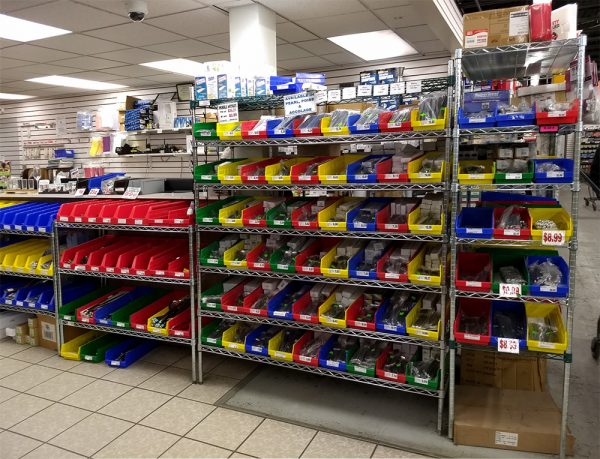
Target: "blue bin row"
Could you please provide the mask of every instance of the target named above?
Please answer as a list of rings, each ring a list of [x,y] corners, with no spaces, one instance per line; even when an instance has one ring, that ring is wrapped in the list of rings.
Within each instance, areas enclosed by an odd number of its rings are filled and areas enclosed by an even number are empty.
[[[126,368],[137,361],[156,347],[158,343],[153,340],[137,338],[129,338],[106,350],[105,356],[105,363],[112,367]]]
[[[499,127],[524,126],[536,125],[536,117],[535,108],[532,108],[529,112],[506,114],[499,114],[496,108],[490,112],[490,116],[474,118],[476,117],[469,118],[462,108],[459,108],[458,123],[461,128],[476,128]]]
[[[52,281],[33,281],[23,278],[14,278],[6,277],[0,285],[0,304],[4,304],[18,306],[47,311],[55,311],[55,301],[54,290]],[[62,297],[64,302],[70,302],[81,296],[90,292],[97,287],[93,283],[83,282],[85,283],[67,284],[62,287]]]
[[[30,202],[32,203],[24,203],[11,206],[0,209],[0,228],[7,230],[17,230],[35,232],[51,232],[57,214],[60,207],[60,203]]]

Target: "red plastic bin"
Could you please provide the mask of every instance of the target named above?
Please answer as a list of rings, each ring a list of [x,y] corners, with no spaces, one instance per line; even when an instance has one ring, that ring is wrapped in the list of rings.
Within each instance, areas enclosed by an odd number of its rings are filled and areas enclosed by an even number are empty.
[[[265,271],[271,271],[270,262],[258,262],[257,260],[260,255],[266,250],[266,243],[261,243],[250,251],[247,256],[247,263],[248,269],[252,270]]]
[[[413,129],[409,118],[409,121],[403,122],[398,124],[390,125],[389,121],[394,113],[392,112],[385,112],[380,114],[378,123],[380,132],[397,132],[412,131]]]
[[[308,331],[294,344],[292,352],[293,356],[293,361],[297,363],[303,364],[315,367],[319,367],[318,358],[318,352],[316,357],[305,356],[300,353],[302,348],[306,345],[306,343],[313,339],[314,335],[313,331]]]
[[[392,168],[393,164],[392,157],[391,157],[376,164],[376,172],[377,182],[386,183],[400,183],[409,182],[409,178],[408,173],[392,173]]]
[[[263,170],[262,175],[258,175],[258,169],[280,162],[282,158],[278,157],[273,158],[269,158],[262,161],[254,162],[240,167],[240,174],[242,183],[255,184],[266,184],[267,182],[266,177]]]
[[[82,263],[82,259],[89,256],[89,254],[95,250],[108,245],[112,243],[117,238],[113,235],[108,235],[103,237],[89,241],[84,243],[64,250],[60,258],[60,267],[67,269],[71,269],[86,270],[86,263]]]
[[[388,346],[379,356],[376,361],[376,376],[379,378],[399,383],[406,384],[406,373],[397,373],[384,370],[384,367],[390,354],[392,350],[391,346]]]
[[[296,229],[313,230],[319,230],[319,226],[318,217],[316,213],[314,220],[300,220],[300,217],[304,214],[304,210],[308,208],[314,204],[313,202],[310,202],[305,205],[298,208],[293,211],[291,216],[292,222],[292,227]],[[326,203],[325,208],[334,203],[339,198],[335,197],[326,198]]]
[[[320,156],[293,166],[292,166],[290,170],[291,174],[291,180],[292,184],[319,184],[319,178],[317,169],[315,169],[315,174],[311,175],[305,175],[308,167],[316,163],[321,163],[328,160],[335,159],[331,156]]]
[[[304,264],[307,258],[312,255],[331,250],[339,241],[332,238],[321,238],[316,240],[296,256],[296,265],[295,263],[296,272],[300,274],[315,275],[322,275],[320,265],[312,267],[306,266]]]
[[[267,139],[267,129],[255,131],[254,129],[260,120],[250,120],[248,121],[241,121],[241,131],[242,139],[250,139],[248,140],[257,139]]]
[[[578,118],[579,103],[579,99],[576,99],[571,102],[570,108],[564,111],[542,112],[536,111],[536,125],[549,125],[572,124],[576,123]]]
[[[457,254],[456,276],[455,285],[458,290],[463,291],[490,292],[492,283],[492,262],[489,253],[481,253],[461,252]],[[466,280],[464,276],[473,276],[483,270],[487,270],[486,281],[480,281]]]
[[[294,321],[319,324],[318,309],[312,314],[306,314],[305,311],[307,307],[311,302],[310,291],[308,291],[292,305],[292,315]]]
[[[242,307],[235,304],[236,300],[243,295],[244,289],[244,285],[250,281],[247,279],[237,285],[229,291],[225,293],[221,296],[221,309],[226,312],[241,313]]]
[[[459,298],[458,311],[453,325],[454,329],[454,335],[457,342],[480,345],[485,346],[489,344],[491,335],[491,300],[471,298]],[[472,334],[464,332],[464,328],[462,326],[462,321],[465,315],[485,316],[487,319],[487,334]]]
[[[169,323],[169,327],[168,332],[169,336],[184,338],[191,338],[191,328],[190,311],[184,311],[172,319]]]
[[[161,297],[154,302],[134,313],[130,317],[130,324],[132,329],[143,331],[147,331],[147,322],[150,317],[166,307],[174,300],[183,298],[189,294],[189,292],[180,290],[175,290]],[[188,316],[191,313],[187,310]]]
[[[410,208],[406,216],[407,218],[406,223],[399,224],[397,223],[390,223],[391,202],[376,213],[376,225],[377,231],[387,232],[404,233],[409,233],[408,220],[408,214],[418,205],[415,202]]]
[[[494,221],[493,238],[501,239],[522,240],[527,240],[531,239],[531,219],[527,208],[519,207],[515,207],[522,220],[526,223],[526,228],[520,229],[504,229],[496,228],[505,209],[502,207],[494,208]]]
[[[257,204],[246,208],[242,210],[242,221],[244,226],[255,227],[267,227],[266,216],[263,218],[257,218],[261,213],[264,214],[264,204],[261,202]]]
[[[376,263],[376,267],[377,279],[388,282],[398,282],[405,283],[409,282],[408,277],[408,273],[401,274],[389,273],[385,272],[384,268],[393,251],[399,247],[395,244],[393,244]]]

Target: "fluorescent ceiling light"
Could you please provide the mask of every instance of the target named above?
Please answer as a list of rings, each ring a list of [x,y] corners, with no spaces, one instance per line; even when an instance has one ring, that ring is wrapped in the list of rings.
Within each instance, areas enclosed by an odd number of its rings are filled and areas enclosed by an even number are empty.
[[[128,87],[123,85],[103,82],[83,79],[53,75],[49,76],[27,79],[26,81],[51,85],[94,90],[105,90],[118,89]]]
[[[350,52],[367,61],[383,59],[408,55],[417,54],[416,50],[391,30],[383,30],[371,32],[354,34],[331,37],[327,39],[344,48]]]
[[[72,33],[71,31],[55,27],[0,14],[0,38],[23,42],[26,42],[36,40]]]
[[[191,76],[197,76],[202,74],[205,72],[205,68],[204,64],[186,59],[182,59],[174,59],[150,62],[139,64],[143,66],[154,68],[168,72],[181,74]]]
[[[28,99],[34,97],[34,96],[18,94],[2,93],[0,93],[0,99],[9,100],[17,100]]]

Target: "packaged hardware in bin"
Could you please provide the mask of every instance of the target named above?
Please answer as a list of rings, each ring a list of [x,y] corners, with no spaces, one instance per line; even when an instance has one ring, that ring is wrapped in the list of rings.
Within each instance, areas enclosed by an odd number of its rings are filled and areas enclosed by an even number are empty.
[[[409,182],[409,165],[412,161],[416,160],[422,156],[423,152],[419,149],[411,145],[395,143],[394,146],[393,154],[390,159],[389,170],[378,174],[377,177],[377,182]]]
[[[395,343],[383,351],[377,360],[376,367],[376,373],[377,377],[400,383],[406,383],[406,373],[410,362],[415,360],[418,356],[419,347],[414,345],[402,343]]]
[[[312,243],[312,239],[298,238],[292,238],[286,240],[283,245],[276,249],[270,259],[271,270],[277,272],[285,272],[292,273],[296,272],[296,262],[298,255],[305,251]]]
[[[507,207],[497,207],[493,209],[494,219],[494,228],[493,233],[495,238],[516,239],[529,239],[531,234],[530,228],[531,222],[530,215],[528,209],[524,207],[513,206]]]
[[[213,346],[218,347],[223,347],[222,340],[225,331],[229,330],[234,324],[234,321],[224,320],[214,320],[209,323],[204,325],[203,326],[201,332],[201,341],[203,345]]]
[[[420,251],[419,251],[409,263],[408,270],[409,280],[413,283],[431,285],[440,285],[443,270],[442,255],[442,249],[441,245],[433,244],[428,244]]]
[[[365,248],[349,259],[349,275],[351,278],[366,279],[377,279],[377,263],[389,245],[383,241],[374,240],[369,242]]]
[[[439,388],[440,370],[439,351],[435,349],[423,347],[421,351],[422,354],[420,359],[409,363],[407,373],[407,382],[410,384],[424,387],[435,390]]]
[[[338,328],[346,328],[347,324],[346,317],[348,309],[356,302],[361,299],[362,291],[359,287],[349,286],[344,286],[336,289],[333,295],[330,296],[319,308],[319,320],[322,324]]]
[[[282,332],[282,328],[266,325],[262,325],[246,335],[246,352],[259,355],[268,356],[268,352],[269,342]]]
[[[267,184],[266,175],[266,168],[271,165],[279,162],[281,160],[278,158],[269,158],[260,161],[256,161],[249,164],[244,165],[240,167],[240,173],[243,183],[258,184]]]
[[[319,323],[319,307],[327,301],[333,294],[335,290],[335,286],[330,284],[317,284],[319,283],[313,285],[308,292],[293,305],[293,320],[301,322],[314,323]]]
[[[353,134],[358,134],[375,133],[379,132],[379,119],[381,114],[385,113],[386,111],[380,108],[370,107],[363,111],[358,119],[354,123],[350,125],[350,132]]]
[[[321,157],[313,158],[307,161],[292,166],[291,171],[291,181],[295,184],[315,184],[319,183],[319,170],[320,166],[336,158],[328,156],[323,156]]]
[[[492,325],[491,330],[490,345],[497,348],[499,338],[506,338],[518,340],[518,346],[519,350],[525,350],[527,346],[527,324],[525,307],[522,302],[514,301],[492,301],[491,321]]]
[[[360,198],[350,197],[346,197],[336,201],[331,205],[320,211],[318,215],[319,227],[324,230],[345,231],[347,230],[348,215],[351,211],[364,203],[364,200]]]
[[[572,159],[558,158],[544,159],[534,160],[534,181],[537,183],[569,183],[573,181],[574,162]]]
[[[186,291],[181,297],[172,299],[165,308],[160,311],[149,318],[148,321],[147,330],[150,332],[164,335],[168,335],[170,328],[189,320],[190,316],[190,298]]]
[[[223,259],[225,266],[231,268],[247,268],[247,259],[248,255],[251,251],[262,243],[262,239],[260,235],[245,235],[240,235],[241,243],[237,243],[223,253]]]
[[[360,115],[357,111],[351,110],[338,110],[331,112],[329,117],[325,117],[322,122],[321,128],[323,136],[346,135],[350,135],[350,130],[349,125],[354,124],[359,119]]]
[[[267,211],[266,216],[266,222],[268,227],[288,228],[292,228],[294,220],[301,218],[304,221],[310,217],[313,201],[303,198],[298,198],[296,199],[289,199],[276,205]],[[315,221],[317,216],[315,212],[314,217]]]
[[[232,350],[243,353],[246,353],[246,340],[248,335],[259,327],[259,325],[240,322],[236,322],[229,328],[222,333],[222,343],[223,347]]]
[[[275,297],[277,293],[286,288],[290,282],[285,280],[270,279],[265,280],[254,279],[244,285],[244,297],[234,299],[236,306],[242,306],[241,311],[246,314],[263,316],[267,316],[269,312],[269,302]],[[238,311],[228,305],[223,305],[223,309],[232,312]]]
[[[383,303],[376,313],[376,329],[382,331],[390,333],[407,335],[406,320],[409,314],[412,310],[421,300],[421,296],[414,293],[403,291],[395,291],[390,300]]]
[[[281,235],[269,235],[264,241],[264,243],[260,244],[248,252],[246,259],[248,268],[253,270],[266,271],[271,271],[271,266],[270,261],[275,251],[282,247],[289,238]]]
[[[377,231],[392,232],[409,232],[408,219],[409,213],[414,210],[415,206],[421,201],[415,198],[397,198],[377,212],[376,221],[376,225]]]
[[[322,275],[323,273],[321,269],[322,265],[322,259],[331,252],[337,243],[337,239],[331,238],[311,238],[310,243],[305,250],[298,254],[296,258],[296,272],[309,275]]]
[[[282,319],[293,320],[293,305],[310,290],[310,284],[305,284],[297,282],[292,282],[275,294],[268,304],[268,313],[270,317]]]
[[[359,301],[355,301],[350,307],[346,315],[347,319],[347,326],[351,328],[374,330],[376,329],[375,320],[378,308],[386,301],[381,293],[372,291],[365,291],[362,295]]]
[[[331,336],[321,348],[319,354],[319,366],[334,370],[343,371],[347,371],[347,363],[358,347],[359,343],[358,338],[346,336]]]
[[[408,241],[400,244],[394,244],[385,252],[383,256],[378,259],[376,269],[378,279],[386,281],[404,282],[408,282],[408,265],[410,261],[422,247],[422,243],[414,241]]]
[[[301,330],[291,329],[284,329],[269,341],[269,348],[268,350],[269,356],[277,360],[293,361],[293,351],[294,347],[298,341],[304,334],[305,332]]]
[[[330,335],[323,333],[308,331],[302,337],[295,346],[293,358],[296,363],[300,363],[315,367],[319,367],[319,357],[321,349],[330,337]]]
[[[410,182],[425,183],[442,182],[445,168],[444,154],[440,152],[430,152],[410,162],[408,166],[408,173]]]
[[[364,242],[351,239],[345,239],[329,251],[321,260],[321,274],[328,277],[349,278],[349,262],[358,252],[362,250],[364,246]]]
[[[345,155],[334,157],[329,161],[325,162],[318,166],[319,182],[325,184],[340,184],[348,182],[348,170],[350,165],[365,158],[365,155],[353,154],[343,154]]]
[[[569,290],[569,268],[564,259],[559,256],[534,256],[526,257],[526,261],[529,283],[529,293],[534,296],[567,297]]]
[[[419,103],[418,109],[411,112],[411,124],[414,130],[439,130],[445,128],[448,116],[447,101],[447,93],[444,91],[437,91],[424,96]]]
[[[378,123],[380,132],[393,132],[408,131],[412,130],[411,121],[411,113],[415,108],[415,106],[412,105],[408,106],[402,106],[391,112],[385,112],[380,115]]]
[[[567,335],[559,305],[553,304],[526,303],[527,325],[527,346],[529,350],[550,353],[554,353],[561,354],[565,352],[567,347]]]
[[[268,212],[284,203],[286,199],[282,198],[271,198],[258,201],[256,205],[251,205],[242,211],[242,218],[243,226],[250,227],[267,227],[267,216]]]
[[[407,318],[406,323],[408,334],[411,336],[418,336],[425,339],[438,340],[439,336],[441,321],[441,295],[434,293],[427,293],[411,312]]]
[[[377,359],[386,347],[388,344],[382,341],[363,338],[361,338],[359,342],[359,347],[351,356],[347,363],[347,371],[351,373],[373,377],[375,377],[376,365]]]
[[[542,240],[544,231],[546,230],[563,231],[564,233],[562,239],[566,242],[571,238],[573,229],[571,217],[565,209],[561,208],[528,208],[531,221],[531,238],[535,240]]]
[[[293,135],[297,137],[308,136],[318,136],[322,135],[321,127],[323,122],[324,118],[329,118],[331,115],[328,113],[324,113],[320,114],[316,114],[308,115],[298,126],[294,126]]]
[[[410,212],[408,222],[410,233],[421,234],[441,234],[443,229],[444,220],[443,209],[443,196],[439,194],[427,193],[421,201],[420,205]]]

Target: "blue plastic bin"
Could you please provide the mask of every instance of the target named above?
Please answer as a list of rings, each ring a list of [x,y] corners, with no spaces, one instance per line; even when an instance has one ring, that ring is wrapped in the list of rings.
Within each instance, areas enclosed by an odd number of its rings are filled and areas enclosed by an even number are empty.
[[[287,286],[279,292],[269,301],[267,306],[268,312],[268,316],[276,319],[293,320],[293,314],[292,310],[288,311],[278,311],[276,310],[286,296],[290,293],[295,292],[299,292],[304,293],[309,292],[310,286],[306,284],[298,282],[292,282]]]
[[[351,163],[347,167],[347,181],[350,183],[377,183],[377,172],[366,174],[356,174],[359,170],[362,163],[369,160],[373,159],[377,159],[381,161],[389,159],[393,156],[390,155],[370,155],[365,158]]]
[[[493,235],[494,223],[494,215],[493,217],[494,208],[490,207],[467,207],[462,209],[460,213],[456,218],[456,233],[457,237],[464,238],[491,239]]]
[[[16,298],[12,299],[7,299],[9,289],[13,289],[18,290],[22,288],[26,284],[31,281],[30,279],[20,278],[11,278],[3,276],[2,280],[0,284],[0,304],[14,305],[16,302]]]
[[[522,326],[522,334],[519,334],[517,338],[519,341],[519,350],[523,351],[527,349],[527,327],[525,306],[524,303],[517,301],[492,301],[491,310],[491,321],[492,325],[491,329],[490,346],[497,348],[498,343],[498,339],[505,336],[497,336],[498,330],[495,329],[496,319],[498,313],[510,313]]]
[[[496,115],[497,111],[494,109],[491,116],[484,117],[480,118],[469,118],[463,110],[462,108],[459,108],[458,119],[459,126],[462,128],[481,128],[494,127],[496,124]]]
[[[255,344],[255,342],[259,335],[265,330],[269,329],[272,326],[266,325],[261,325],[246,336],[245,343],[245,348],[246,352],[258,355],[268,356],[268,346],[263,346]]]
[[[337,341],[339,336],[335,335],[329,338],[321,348],[319,351],[319,366],[325,368],[332,370],[342,371],[343,372],[347,371],[346,358],[342,361],[336,361],[328,360],[327,357],[329,352]]]
[[[112,367],[126,368],[138,360],[156,347],[158,343],[155,341],[147,339],[135,338],[130,338],[107,350],[105,356],[105,363]],[[125,356],[123,360],[118,360],[119,356],[126,351]]]
[[[529,293],[531,296],[552,297],[567,297],[569,290],[569,266],[561,256],[528,256],[526,259],[527,273]],[[530,266],[537,262],[543,262],[549,259],[553,264],[557,265],[562,275],[562,281],[556,288],[545,286],[536,285],[531,282],[531,277],[529,271]]]
[[[496,126],[501,127],[522,126],[535,125],[535,106],[533,106],[531,111],[527,112],[520,113],[504,114],[496,114]]]
[[[349,273],[349,277],[357,279],[377,279],[377,275],[376,266],[372,269],[368,271],[358,270],[357,267],[364,261],[365,255],[365,250],[363,249],[358,252],[357,254],[350,258],[348,263]],[[387,250],[386,246],[383,253]]]
[[[101,183],[105,180],[127,175],[123,172],[114,172],[91,178],[89,178],[88,183],[88,191],[92,189],[101,189]]]
[[[406,325],[405,321],[398,325],[384,324],[383,319],[389,307],[392,307],[389,299],[386,299],[377,310],[375,314],[375,322],[376,330],[388,333],[396,334],[401,335],[407,335]],[[415,307],[413,306],[410,310]]]
[[[555,159],[544,159],[534,160],[534,182],[539,183],[572,183],[574,176],[574,163],[573,159],[557,158]],[[551,163],[558,165],[564,171],[548,172],[542,172],[538,173],[537,170],[538,165],[546,164]]]
[[[27,293],[24,301],[24,305],[28,307],[33,308],[40,309],[39,306],[41,296],[45,293],[47,295],[53,292],[53,287],[52,283],[45,282],[36,285],[29,289],[26,289]]]
[[[136,299],[152,292],[152,289],[148,287],[137,287],[127,294],[101,307],[94,312],[94,318],[96,323],[104,325],[111,325],[110,316],[112,313]]]
[[[390,198],[371,198],[366,200],[363,204],[351,210],[347,214],[347,227],[348,231],[370,231],[372,232],[377,231],[376,217],[373,222],[367,223],[354,223],[354,219],[358,216],[362,208],[368,205],[373,203],[377,204],[380,210],[391,202]]]
[[[380,114],[376,123],[372,123],[365,125],[358,126],[356,123],[360,117],[351,123],[349,123],[349,127],[351,134],[355,135],[360,134],[366,134],[379,133],[379,120]]]
[[[276,127],[281,124],[282,120],[278,119],[279,120],[271,120],[267,121],[267,138],[286,138],[293,137],[293,129],[294,121],[288,128],[281,130],[276,130]],[[302,119],[305,115],[300,115],[296,118]]]
[[[74,158],[75,154],[73,149],[55,149],[54,152],[54,157],[57,158]]]

